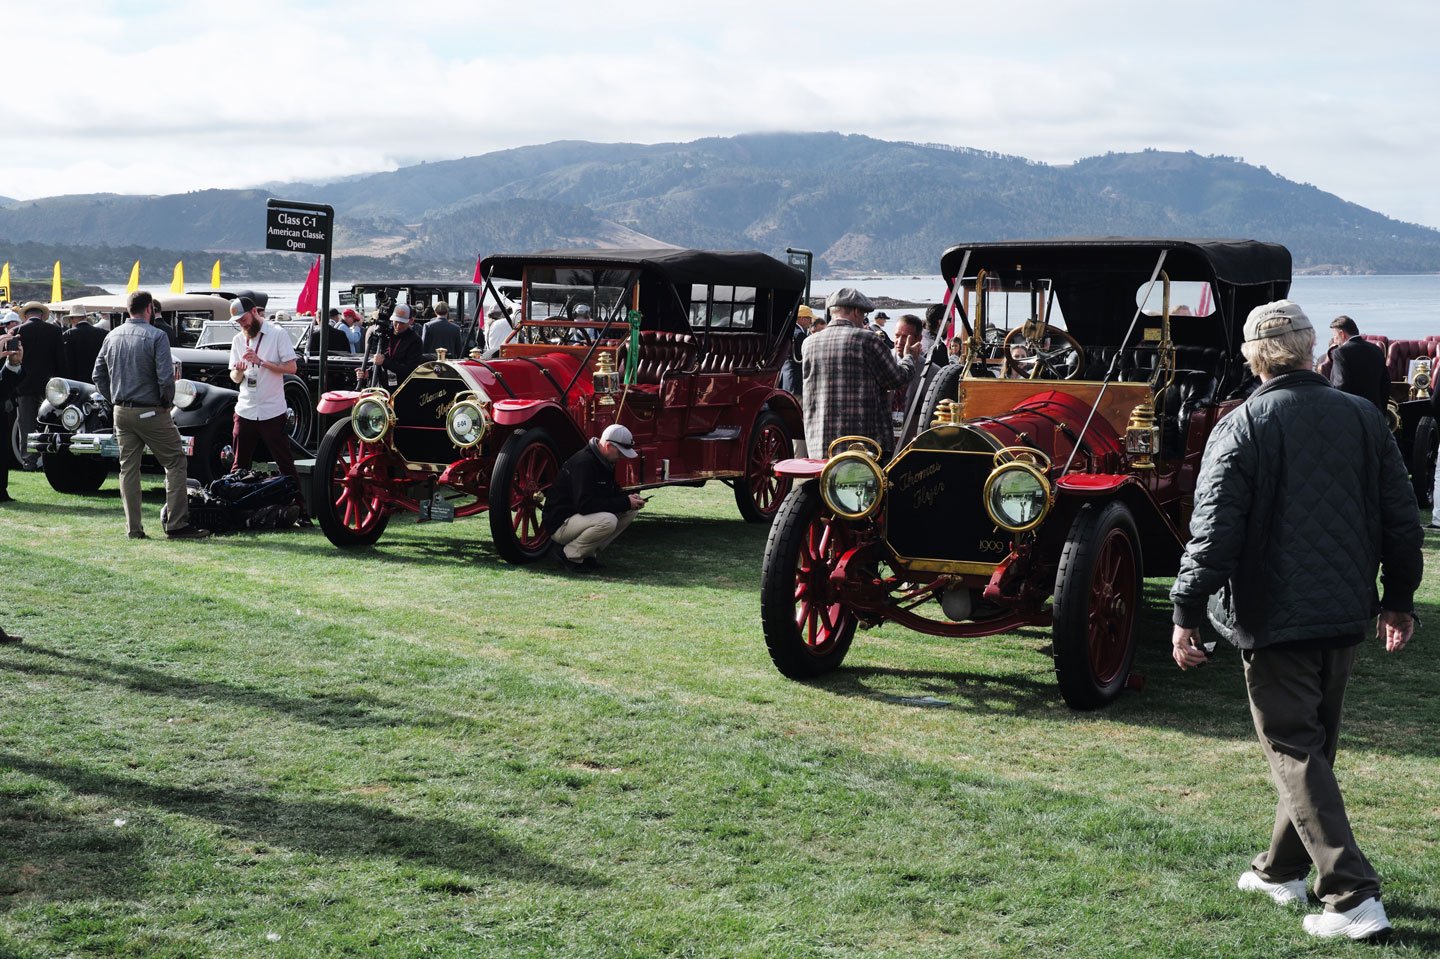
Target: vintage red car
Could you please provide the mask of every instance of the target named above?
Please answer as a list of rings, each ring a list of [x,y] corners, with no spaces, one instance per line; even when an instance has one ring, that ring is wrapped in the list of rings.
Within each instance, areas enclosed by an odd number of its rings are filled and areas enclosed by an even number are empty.
[[[1144,578],[1174,574],[1186,539],[1197,469],[1208,436],[1219,419],[1238,406],[1256,383],[1239,352],[1244,318],[1254,306],[1286,296],[1291,280],[1291,255],[1279,245],[1247,241],[1094,239],[972,244],[951,248],[941,258],[953,310],[969,338],[962,363],[928,369],[927,427],[883,463],[872,440],[838,439],[825,459],[791,459],[777,465],[777,474],[796,483],[772,524],[761,575],[763,631],[773,661],[793,679],[817,676],[841,665],[857,629],[890,621],[939,637],[979,637],[1030,625],[1052,626],[1054,667],[1063,698],[1077,710],[1102,707],[1126,687],[1136,647],[1135,624]]]
[[[504,308],[514,329],[495,360],[440,355],[422,364],[395,390],[326,393],[320,412],[346,414],[329,429],[320,445],[315,465],[314,514],[331,542],[342,547],[374,544],[397,512],[437,521],[489,511],[495,550],[510,563],[527,563],[546,555],[551,542],[540,522],[546,490],[566,458],[611,423],[623,423],[634,435],[639,458],[622,460],[617,477],[630,490],[721,480],[733,486],[740,513],[750,521],[770,521],[791,485],[772,470],[802,431],[800,410],[793,396],[776,388],[777,373],[788,352],[807,274],[759,252],[711,252],[673,249],[552,252],[487,257],[483,269],[487,306]]]

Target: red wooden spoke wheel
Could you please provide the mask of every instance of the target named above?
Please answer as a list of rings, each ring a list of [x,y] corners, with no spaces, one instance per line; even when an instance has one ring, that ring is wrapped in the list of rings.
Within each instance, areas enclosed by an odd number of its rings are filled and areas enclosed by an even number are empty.
[[[316,519],[329,540],[339,547],[369,546],[377,541],[387,526],[390,513],[385,507],[383,494],[390,480],[388,456],[364,445],[354,434],[349,416],[334,423],[324,437],[317,452],[313,504]]]
[[[762,623],[771,658],[785,676],[800,679],[821,675],[838,667],[849,650],[857,623],[854,613],[833,595],[828,580],[845,549],[841,529],[825,510],[815,480],[794,488],[780,505],[768,540],[762,570]]]
[[[1140,601],[1143,564],[1136,526],[1130,510],[1120,501],[1084,506],[1073,523],[1063,551],[1057,575],[1054,608],[1054,657],[1057,679],[1066,702],[1075,709],[1094,709],[1109,703],[1123,690],[1135,655],[1135,616]]]
[[[493,471],[490,492],[490,525],[497,552],[508,562],[522,565],[540,559],[548,552],[551,540],[550,534],[542,528],[544,496],[559,471],[561,463],[556,445],[544,429],[532,428],[511,435],[502,446]]]
[[[767,410],[757,419],[752,431],[745,464],[745,475],[735,481],[734,490],[738,509],[746,520],[753,522],[770,522],[793,484],[791,478],[775,476],[773,468],[774,464],[793,455],[793,443],[782,417]]]

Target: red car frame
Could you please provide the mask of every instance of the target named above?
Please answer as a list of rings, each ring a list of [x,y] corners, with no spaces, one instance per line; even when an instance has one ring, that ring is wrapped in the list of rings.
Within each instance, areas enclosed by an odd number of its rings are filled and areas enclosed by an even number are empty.
[[[482,264],[487,310],[500,305],[514,329],[496,359],[438,356],[426,360],[396,390],[335,391],[322,398],[320,412],[346,414],[331,426],[319,446],[314,473],[313,512],[330,541],[341,548],[374,544],[397,512],[438,521],[488,512],[495,549],[509,563],[529,563],[547,554],[551,539],[541,524],[545,493],[566,458],[613,422],[631,429],[639,456],[618,464],[618,480],[629,490],[722,481],[733,486],[738,509],[748,521],[769,522],[791,486],[772,466],[792,453],[792,438],[802,434],[802,414],[793,396],[776,388],[779,368],[788,354],[807,274],[761,253],[678,250],[590,250],[490,256]]]
[[[1244,318],[1253,307],[1288,294],[1292,260],[1283,246],[1247,241],[1095,239],[972,244],[951,248],[941,259],[953,315],[968,335],[962,362],[927,368],[921,431],[884,464],[874,441],[842,437],[822,459],[792,459],[778,465],[776,473],[796,483],[772,525],[763,564],[761,609],[765,640],[777,668],[792,679],[817,676],[840,666],[858,628],[888,621],[941,637],[979,637],[1028,625],[1053,627],[1053,661],[1061,693],[1072,708],[1092,709],[1110,702],[1126,685],[1135,651],[1135,621],[1144,578],[1174,574],[1186,539],[1195,480],[1207,438],[1218,420],[1237,407],[1256,383],[1239,352]]]

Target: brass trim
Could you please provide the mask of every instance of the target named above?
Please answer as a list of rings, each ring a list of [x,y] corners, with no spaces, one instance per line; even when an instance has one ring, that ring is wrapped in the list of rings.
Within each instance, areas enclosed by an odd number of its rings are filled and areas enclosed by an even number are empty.
[[[351,409],[351,419],[352,431],[361,442],[373,445],[383,443],[396,427],[397,419],[388,391],[380,388],[365,390]],[[359,430],[356,412],[362,405],[369,404],[377,400],[385,413],[385,426],[378,437],[371,438],[364,435]]]
[[[878,458],[882,452],[880,444],[871,437],[856,435],[840,436],[831,441],[827,448],[827,458],[835,456],[837,447],[843,444],[856,444],[874,451],[870,454],[872,459]]]
[[[471,448],[482,443],[490,431],[492,424],[481,399],[471,392],[463,392],[456,396],[445,412],[446,433],[453,445],[462,450]],[[452,429],[452,420],[454,412],[461,406],[469,406],[474,408],[480,425],[476,439],[470,442],[459,441]]]
[[[1053,506],[1054,500],[1053,486],[1043,472],[1033,464],[1018,460],[1013,460],[995,468],[987,478],[982,493],[982,500],[988,516],[998,526],[1015,533],[1022,533],[1036,528],[1046,519]],[[990,495],[995,482],[1005,473],[1016,471],[1027,472],[1038,479],[1045,494],[1045,503],[1043,508],[1035,519],[1028,524],[1017,526],[1001,518],[992,507]]]
[[[907,569],[920,572],[950,573],[960,575],[977,575],[990,576],[1000,564],[965,561],[956,561],[927,558],[912,559],[898,556],[896,557]]]
[[[819,476],[822,499],[835,514],[849,521],[858,521],[867,519],[875,514],[884,502],[888,488],[888,478],[884,469],[865,451],[852,449],[840,453],[829,459]],[[828,481],[835,467],[848,461],[860,461],[870,467],[877,479],[878,487],[876,498],[867,509],[861,512],[851,512],[841,509],[831,498]]]

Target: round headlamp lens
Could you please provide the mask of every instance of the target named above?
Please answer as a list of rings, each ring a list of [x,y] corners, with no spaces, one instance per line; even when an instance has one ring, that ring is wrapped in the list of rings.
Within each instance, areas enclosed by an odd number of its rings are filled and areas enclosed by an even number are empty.
[[[463,448],[473,446],[482,440],[488,428],[488,424],[481,408],[474,402],[465,401],[454,404],[447,415],[447,433],[454,444]]]
[[[78,430],[82,424],[84,417],[80,408],[73,406],[67,406],[61,411],[60,418],[61,424],[66,430],[73,431]]]
[[[1032,468],[1017,464],[1012,464],[997,471],[986,485],[987,509],[997,524],[1012,530],[1022,530],[1032,528],[1042,520],[1049,505],[1049,490],[1047,481]]]
[[[59,377],[53,377],[47,381],[45,388],[45,397],[52,406],[58,408],[67,403],[70,395],[68,385],[64,379]]]
[[[352,416],[352,425],[357,437],[366,442],[378,442],[384,438],[390,426],[390,416],[388,408],[384,400],[374,397],[362,399],[355,405]]]
[[[192,381],[182,379],[176,381],[175,386],[174,405],[181,409],[188,409],[195,405],[199,394],[196,384]]]
[[[835,512],[848,517],[862,517],[872,513],[878,504],[882,488],[882,478],[879,466],[865,454],[857,454],[837,456],[825,469],[822,479],[822,489],[823,497]]]

